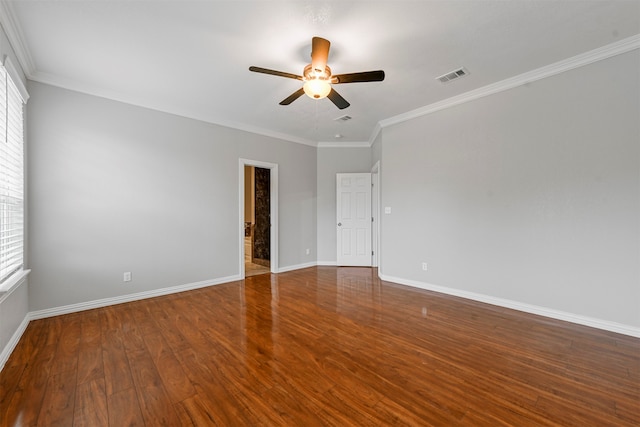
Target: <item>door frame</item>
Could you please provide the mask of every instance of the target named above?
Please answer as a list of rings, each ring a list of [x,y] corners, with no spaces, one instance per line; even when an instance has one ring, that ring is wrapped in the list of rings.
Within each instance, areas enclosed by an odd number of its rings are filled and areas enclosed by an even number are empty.
[[[373,267],[373,251],[375,251],[373,244],[373,220],[372,203],[373,198],[372,193],[372,173],[368,172],[348,172],[344,173],[337,173],[336,176],[336,265],[341,266],[360,266]],[[367,264],[357,262],[352,260],[350,264],[342,264],[340,255],[343,243],[340,235],[343,230],[341,226],[340,222],[344,221],[341,216],[340,210],[341,200],[341,194],[340,190],[341,186],[341,175],[368,175],[369,184],[367,189],[369,201],[365,205],[369,210],[369,214],[366,220],[368,231],[366,238],[369,244],[368,249],[369,254],[365,257],[368,258]]]
[[[239,275],[241,279],[245,279],[244,252],[244,203],[245,195],[244,170],[245,166],[250,166],[262,168],[270,170],[270,215],[271,219],[270,236],[270,267],[271,273],[278,273],[278,169],[278,164],[271,163],[255,160],[239,158],[239,221],[238,226],[239,258]]]
[[[372,248],[374,253],[372,257],[372,267],[379,267],[380,259],[380,180],[380,161],[377,161],[371,169],[372,181],[371,213],[373,218],[372,233]]]

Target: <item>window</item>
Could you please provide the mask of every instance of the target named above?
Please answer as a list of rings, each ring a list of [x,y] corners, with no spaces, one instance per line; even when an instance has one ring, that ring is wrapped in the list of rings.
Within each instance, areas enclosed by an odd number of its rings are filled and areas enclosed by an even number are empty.
[[[0,290],[6,287],[6,283],[16,273],[22,271],[24,246],[24,199],[23,111],[24,97],[8,73],[13,70],[11,65],[5,66],[0,65]],[[19,81],[20,88],[25,89]]]

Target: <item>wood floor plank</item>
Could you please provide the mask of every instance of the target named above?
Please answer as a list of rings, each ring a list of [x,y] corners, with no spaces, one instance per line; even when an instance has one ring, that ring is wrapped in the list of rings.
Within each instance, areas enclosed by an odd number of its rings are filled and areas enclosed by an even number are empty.
[[[86,382],[104,378],[104,370],[102,344],[102,335],[99,312],[95,311],[89,311],[82,319],[80,326],[80,338],[78,360],[78,371],[77,378],[78,384],[82,384]]]
[[[114,330],[110,330],[103,333],[102,350],[103,369],[107,395],[111,395],[120,391],[126,390],[133,387],[133,381],[130,367],[121,338],[121,334]]]
[[[9,399],[15,391],[21,377],[26,368],[26,364],[7,364],[3,369],[2,374],[0,377],[0,414],[4,414],[8,411]]]
[[[82,384],[91,381],[104,378],[103,349],[100,342],[88,342],[86,343],[81,343],[78,355],[78,365],[77,380],[78,384]]]
[[[69,426],[182,426],[281,426],[285,425],[354,426],[406,425],[417,426],[610,426],[623,427],[640,425],[640,339],[378,280],[375,268],[314,267],[275,275],[268,274],[191,291],[30,322],[0,376],[0,426],[64,425]]]
[[[57,348],[51,368],[51,372],[54,374],[69,372],[74,372],[77,370],[80,341],[81,325],[80,327],[81,315],[75,314],[61,316],[60,328],[61,327],[60,335],[57,341]]]
[[[145,350],[139,350],[135,351],[128,351],[127,356],[131,365],[135,367],[132,373],[141,413],[144,421],[146,425],[159,426],[172,426],[178,424],[178,419],[175,410],[149,353]]]
[[[49,377],[37,424],[39,426],[68,426],[73,424],[76,387],[76,376],[75,371],[67,371],[60,373],[55,373]]]
[[[159,333],[145,335],[144,340],[147,346],[150,355],[156,367],[164,385],[173,403],[177,403],[195,395],[196,391],[182,367],[162,335]]]
[[[73,425],[75,427],[85,427],[108,426],[108,414],[106,389],[104,379],[98,379],[81,383],[77,385]]]
[[[202,426],[215,426],[220,425],[216,420],[218,417],[218,411],[210,408],[204,403],[200,399],[199,395],[195,395],[175,404],[176,410],[182,426],[191,426],[195,427]]]
[[[41,320],[31,321],[28,325],[20,340],[20,345],[18,345],[10,356],[5,366],[20,365],[24,366],[36,356],[41,349],[47,345],[46,340],[48,336],[48,332],[45,319],[39,319]]]
[[[145,426],[142,416],[136,392],[132,387],[107,396],[108,419],[110,427],[117,427],[126,426],[130,427]]]
[[[37,424],[39,415],[42,409],[42,402],[44,398],[52,365],[53,359],[56,353],[57,344],[44,346],[33,358],[26,366],[21,376],[17,386],[12,393],[7,396],[8,406],[8,410],[2,420],[6,425],[17,426],[23,425],[30,426]],[[0,376],[4,376],[4,369],[0,374]]]
[[[176,327],[175,319],[177,318],[178,314],[174,316],[166,308],[170,306],[173,295],[170,295],[159,298],[151,299],[150,315],[153,316],[160,328],[160,332],[163,336],[173,352],[178,352],[186,349],[191,346],[188,342]]]

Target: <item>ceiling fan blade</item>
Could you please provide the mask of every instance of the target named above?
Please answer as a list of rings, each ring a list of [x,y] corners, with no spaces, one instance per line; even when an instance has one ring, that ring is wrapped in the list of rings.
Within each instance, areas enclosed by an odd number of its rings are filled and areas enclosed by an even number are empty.
[[[301,88],[295,92],[285,99],[278,104],[282,105],[288,105],[290,104],[304,94],[304,90],[305,89]]]
[[[259,67],[251,66],[249,68],[250,71],[255,72],[283,77],[295,79],[299,80],[303,80],[303,77],[295,74],[278,71]]]
[[[339,109],[344,109],[350,106],[349,102],[348,102],[332,88],[330,92],[327,96]]]
[[[332,84],[364,82],[383,81],[385,77],[385,74],[383,70],[373,71],[361,72],[345,74],[336,75],[332,76],[331,81]]]
[[[312,37],[312,50],[311,54],[312,62],[312,69],[320,73],[323,73],[327,64],[330,46],[330,42],[324,38],[318,37]]]

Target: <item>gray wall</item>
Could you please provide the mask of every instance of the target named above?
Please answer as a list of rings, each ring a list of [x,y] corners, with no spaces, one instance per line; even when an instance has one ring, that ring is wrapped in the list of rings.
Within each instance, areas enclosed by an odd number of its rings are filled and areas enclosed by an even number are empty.
[[[640,144],[639,95],[640,55],[637,50],[520,87],[385,128],[382,139],[382,205],[392,207],[391,215],[382,215],[383,272],[387,276],[456,289],[640,328]],[[428,271],[421,271],[421,262],[428,262]]]
[[[0,292],[0,368],[3,363],[3,356],[8,356],[8,346],[14,334],[18,329],[19,325],[25,320],[29,311],[28,302],[28,295],[29,279],[26,277],[10,295]],[[25,81],[24,76],[14,52],[10,45],[4,30],[0,27],[0,61],[4,59],[5,55],[9,56],[14,66],[20,74],[24,84]],[[28,269],[28,260],[25,255],[25,264]],[[28,207],[25,203],[25,212],[28,212]],[[28,221],[27,217],[24,221]]]
[[[317,240],[317,259],[319,264],[333,265],[337,262],[336,217],[336,173],[352,173],[371,172],[371,148],[332,148],[326,147],[317,149]]]
[[[239,157],[279,164],[279,267],[284,268],[310,261],[303,249],[316,247],[316,159],[315,148],[184,118],[37,83],[30,83],[31,99],[28,106],[30,231],[29,235],[30,279],[30,309],[34,311],[239,275]],[[133,282],[123,283],[124,271],[132,272]]]
[[[640,184],[638,55],[635,51],[499,94],[383,129],[370,149],[316,149],[31,82],[31,99],[27,107],[28,231],[26,261],[32,276],[11,294],[0,298],[0,351],[4,349],[29,312],[190,283],[238,275],[238,161],[239,157],[280,164],[280,268],[335,261],[335,172],[367,172],[375,161],[381,160],[382,206],[392,206],[392,215],[382,215],[382,271],[386,276],[447,287],[640,327]],[[4,33],[0,31],[0,53],[15,57]],[[122,272],[133,271],[133,282],[122,283]],[[429,263],[428,272],[419,270],[422,261]]]

